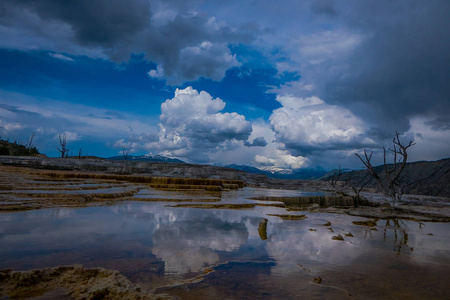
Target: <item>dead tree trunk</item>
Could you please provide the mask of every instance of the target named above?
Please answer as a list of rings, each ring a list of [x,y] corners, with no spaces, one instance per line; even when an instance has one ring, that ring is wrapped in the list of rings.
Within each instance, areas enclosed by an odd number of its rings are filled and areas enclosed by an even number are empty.
[[[78,153],[78,159],[81,159],[82,157],[82,151],[83,147],[80,147]]]
[[[128,147],[127,149],[123,144],[122,146],[122,155],[125,161],[126,160],[127,160],[129,155],[131,151]]]
[[[340,193],[341,191],[341,189],[339,189],[339,180],[342,174],[342,173],[341,169],[340,164],[338,169],[332,176],[328,177],[327,181],[331,186],[335,192]]]
[[[61,135],[61,134],[58,135],[59,141],[59,145],[60,145],[57,149],[60,153],[62,158],[68,157],[69,152],[69,148],[68,148],[66,139],[66,135],[65,133]]]
[[[28,139],[26,145],[27,150],[30,151],[33,146],[33,140],[36,134],[36,132],[32,132],[32,133]]]
[[[406,165],[408,156],[407,149],[416,144],[411,141],[406,145],[402,144],[399,138],[399,134],[397,131],[393,140],[393,147],[387,149],[394,155],[393,164],[388,164],[386,160],[387,151],[385,147],[383,147],[383,156],[384,160],[383,165],[383,171],[379,173],[376,172],[371,162],[373,151],[369,154],[367,152],[364,148],[364,158],[358,154],[355,154],[363,163],[371,176],[377,181],[378,186],[382,189],[383,193],[391,199],[395,203],[401,199],[403,192],[403,186],[400,175],[401,175]]]
[[[358,179],[358,176],[354,176],[354,172],[343,172],[339,164],[339,167],[335,173],[331,176],[326,179],[336,193],[345,196],[350,196],[346,191],[350,188],[352,189],[356,197],[361,197],[361,192],[364,188],[365,185],[363,181],[365,177]]]

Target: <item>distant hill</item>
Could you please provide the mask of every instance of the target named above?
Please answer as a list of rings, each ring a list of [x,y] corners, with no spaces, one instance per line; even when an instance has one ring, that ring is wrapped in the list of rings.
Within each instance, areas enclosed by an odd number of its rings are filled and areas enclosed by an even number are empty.
[[[450,197],[450,158],[434,161],[422,161],[407,163],[402,174],[402,181],[405,185],[404,192],[406,194],[415,194],[445,197]],[[348,180],[350,181],[349,185],[362,186],[369,188],[377,188],[378,186],[376,180],[371,177],[367,170],[360,170],[356,171],[344,172],[339,179],[343,181]],[[377,173],[381,173],[384,172],[384,166],[381,165],[374,168]],[[329,171],[329,176],[324,176],[320,179],[326,180],[334,174],[337,170]]]
[[[266,170],[262,170],[258,168],[244,165],[231,164],[223,167],[235,169],[254,174],[262,174],[268,177],[278,179],[295,179],[310,180],[317,179],[321,177],[328,172],[320,169],[302,169],[294,170],[288,173],[276,172],[271,172]]]
[[[320,177],[316,179],[322,180],[327,179],[333,176],[339,172],[339,170],[338,169],[334,169],[330,171],[329,171]],[[354,170],[348,169],[341,169],[340,172],[343,173],[347,173],[352,171]]]
[[[162,162],[181,163],[185,163],[184,161],[177,159],[167,157],[160,155],[155,155],[145,154],[147,155],[142,155],[138,156],[128,155],[126,160],[131,161],[139,161],[158,162]],[[106,158],[109,160],[125,160],[124,156],[115,156],[113,157]]]

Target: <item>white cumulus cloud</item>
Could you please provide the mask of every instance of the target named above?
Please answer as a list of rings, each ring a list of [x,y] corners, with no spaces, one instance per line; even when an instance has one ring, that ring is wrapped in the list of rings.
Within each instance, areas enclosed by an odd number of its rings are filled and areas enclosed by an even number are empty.
[[[243,142],[247,141],[252,131],[252,125],[246,120],[244,116],[234,112],[230,113],[222,113],[226,103],[219,98],[214,98],[208,93],[204,91],[199,92],[191,87],[183,89],[176,89],[174,98],[166,100],[161,106],[159,138],[158,142],[151,142],[146,145],[147,149],[154,150],[165,151],[163,153],[170,156],[183,157],[189,160],[199,160],[208,161],[209,159],[206,153],[222,150],[230,146],[234,142],[239,141]]]
[[[278,96],[276,100],[283,104],[281,108],[274,110],[269,120],[277,141],[284,144],[285,148],[299,154],[307,154],[317,150],[358,148],[364,145],[369,145],[373,142],[362,135],[367,131],[366,124],[348,110],[344,108],[327,104],[317,97],[304,98],[300,98],[292,96]]]
[[[298,169],[302,168],[306,166],[308,162],[308,158],[301,156],[294,156],[289,154],[284,150],[277,150],[267,155],[255,155],[254,161],[258,167],[264,170],[275,171],[284,171],[294,169]]]

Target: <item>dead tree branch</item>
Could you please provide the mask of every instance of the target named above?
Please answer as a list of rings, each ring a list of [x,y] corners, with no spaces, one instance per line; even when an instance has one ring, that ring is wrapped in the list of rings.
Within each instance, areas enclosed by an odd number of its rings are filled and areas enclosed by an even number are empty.
[[[125,161],[126,160],[127,160],[128,157],[131,151],[131,150],[123,145],[122,146],[122,155]]]
[[[408,154],[407,150],[412,146],[416,144],[411,141],[407,144],[403,144],[400,140],[398,131],[396,132],[392,142],[393,144],[392,148],[387,148],[393,155],[393,164],[387,164],[387,154],[386,147],[383,147],[383,172],[380,174],[376,172],[371,162],[373,151],[369,155],[364,148],[364,158],[358,154],[355,154],[365,166],[369,173],[376,181],[378,185],[382,190],[385,195],[392,199],[394,203],[402,198],[403,190],[403,186],[406,184],[401,183],[401,175],[404,170],[407,163]]]
[[[33,140],[36,134],[36,132],[34,131],[27,140],[26,147],[29,152],[33,146]]]
[[[342,173],[340,165],[339,166],[338,171],[333,174],[332,176],[328,177],[327,181],[335,191],[337,191],[337,187],[340,177]]]
[[[79,148],[78,155],[78,159],[81,159],[82,155],[83,146]]]
[[[360,195],[366,184],[365,180],[367,176],[367,173],[365,176],[359,177],[359,181],[358,179],[355,180],[352,175],[353,174],[348,174],[350,175],[348,179],[350,183],[350,185],[353,191],[357,197],[361,197],[361,195]],[[358,178],[358,176],[355,177]]]
[[[62,158],[68,157],[69,151],[69,149],[67,145],[66,135],[64,132],[61,136],[61,134],[58,135],[59,142],[59,146],[57,149],[60,153]]]
[[[357,180],[358,176],[355,177],[353,172],[347,172],[343,171],[340,166],[335,173],[331,176],[327,178],[327,181],[331,186],[335,192],[342,195],[346,196],[350,195],[346,191],[347,188],[350,187],[358,198],[360,194],[364,187],[363,182],[364,178]]]

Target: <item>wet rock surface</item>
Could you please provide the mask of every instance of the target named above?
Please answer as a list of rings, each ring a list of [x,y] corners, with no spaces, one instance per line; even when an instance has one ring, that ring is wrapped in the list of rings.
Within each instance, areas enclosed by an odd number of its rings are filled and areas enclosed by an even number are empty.
[[[301,215],[285,214],[267,214],[270,216],[278,217],[285,221],[292,220],[303,220],[307,218],[305,215]]]
[[[132,196],[139,191],[138,187],[130,183],[107,180],[93,180],[78,178],[62,178],[56,179],[41,173],[36,173],[34,169],[0,166],[0,211],[15,211],[37,209],[49,207],[76,207],[111,203],[116,200]]]
[[[306,211],[320,213],[345,214],[370,218],[381,219],[388,219],[397,218],[409,220],[428,222],[450,222],[450,206],[448,203],[449,199],[443,198],[439,198],[442,202],[434,202],[426,201],[427,197],[420,196],[425,200],[421,203],[410,204],[408,197],[401,203],[394,206],[374,200],[371,201],[366,198],[345,196],[317,196],[295,197],[264,197],[255,197],[251,199],[263,201],[278,202],[283,203],[288,211]],[[417,195],[412,197],[417,200]]]
[[[5,156],[0,156],[0,165],[7,166],[16,166],[25,167],[42,170],[56,170],[97,173],[157,177],[199,178],[210,179],[240,180],[254,186],[274,188],[310,190],[314,191],[318,189],[329,189],[328,183],[323,181],[293,180],[286,180],[269,178],[265,175],[261,174],[254,174],[229,168],[207,165],[201,165],[181,163],[150,162],[140,161],[118,161],[102,159],[86,159],[64,158]]]
[[[132,284],[128,279],[117,271],[109,270],[102,268],[84,268],[79,265],[65,266],[27,271],[0,270],[0,296],[7,296],[13,299],[25,299],[29,298],[38,299],[53,299],[58,296],[61,299],[137,299],[169,299],[162,295],[157,296],[148,292],[142,291],[140,287]]]
[[[135,196],[134,200],[149,201],[161,201],[161,198],[147,197],[139,194],[140,191],[150,188],[165,191],[183,191],[187,192],[194,191],[219,192],[227,190],[238,189],[244,187],[244,182],[240,180],[233,180],[190,178],[156,177],[108,174],[102,174],[89,172],[79,173],[71,171],[57,171],[39,170],[22,167],[15,167],[0,165],[0,211],[15,211],[36,209],[52,207],[76,207],[111,204],[117,201],[128,200]],[[213,202],[221,200],[214,196],[194,200],[197,202]],[[175,199],[165,199],[163,201],[188,202],[187,198]]]
[[[365,197],[347,196],[303,196],[299,197],[285,196],[266,196],[250,197],[246,203],[219,203],[215,204],[203,202],[221,202],[221,192],[243,188],[246,184],[243,180],[227,179],[163,177],[155,177],[140,175],[123,175],[93,172],[42,170],[26,167],[17,167],[0,165],[0,211],[15,211],[28,210],[52,207],[77,207],[107,205],[126,200],[176,202],[199,202],[190,204],[186,203],[171,205],[174,207],[220,209],[247,209],[262,206],[284,207],[289,211],[304,211],[346,214],[380,219],[395,218],[423,221],[450,222],[450,199],[431,197],[407,195],[402,202],[393,207],[378,199],[379,194],[369,194]],[[201,192],[202,197],[195,196],[190,199],[185,196],[174,198],[158,196],[151,196],[141,195],[142,191],[149,188],[164,191],[180,191],[186,194],[191,193]],[[209,197],[204,196],[204,192],[210,193]]]
[[[370,202],[364,198],[353,196],[314,196],[306,197],[308,196],[298,197],[268,197],[265,196],[261,197],[256,197],[251,199],[257,200],[270,201],[277,201],[285,203],[288,206],[292,208],[298,208],[307,207],[316,204],[320,207],[324,208],[329,207],[338,207],[345,208],[363,206],[378,206],[378,204]]]
[[[22,252],[16,255],[13,250],[3,267],[19,270],[78,263],[87,267],[75,266],[47,268],[30,271],[19,271],[4,270],[0,272],[0,299],[18,298],[47,299],[151,299],[164,296],[165,291],[182,299],[209,299],[221,296],[251,298],[256,291],[258,298],[270,298],[273,292],[280,298],[293,298],[303,292],[311,299],[322,299],[326,296],[349,297],[348,289],[367,298],[390,295],[390,280],[382,281],[388,271],[392,278],[397,278],[396,271],[408,277],[409,260],[429,249],[413,239],[444,241],[440,231],[411,232],[412,225],[422,228],[425,222],[450,222],[449,199],[407,195],[402,202],[392,206],[379,201],[380,194],[365,194],[365,199],[352,197],[307,195],[291,190],[274,190],[249,187],[242,189],[246,184],[252,185],[254,181],[242,181],[242,177],[219,177],[218,173],[197,173],[205,177],[183,178],[180,170],[175,177],[159,177],[163,173],[127,173],[100,171],[98,166],[57,169],[48,170],[41,158],[36,168],[0,164],[0,214],[6,229],[0,232],[0,238],[9,237],[10,249],[27,244],[30,236],[39,250],[24,248],[27,255],[42,258],[41,264],[30,267],[34,262],[23,262]],[[382,256],[372,267],[380,283],[373,283],[358,271],[359,265],[349,272],[346,264],[355,261],[355,256],[342,264],[341,274],[328,273],[328,265],[340,260],[347,251],[359,251],[361,256],[357,262],[371,265],[372,255],[377,255],[392,240],[388,250],[392,253],[392,247],[405,262],[400,268],[398,257]],[[55,217],[37,234],[32,233],[48,217],[39,217],[60,208],[62,213],[85,216],[69,218],[73,223],[64,223],[65,217]],[[424,287],[420,289],[438,295],[449,296],[442,288],[446,272],[441,270],[438,277],[427,283],[439,292]],[[67,228],[85,238],[85,248],[79,246],[81,238],[69,246],[55,242],[65,237]],[[42,234],[54,230],[55,225],[65,226],[52,241],[54,249],[50,252],[41,241]],[[304,253],[310,253],[308,270],[302,267],[303,274],[284,272],[303,260],[308,263]],[[409,280],[428,277],[431,271],[415,266]],[[332,243],[320,263],[313,261],[328,243]],[[165,272],[182,272],[186,272],[182,277],[168,280]],[[18,228],[20,218],[30,214],[30,225]],[[325,190],[314,183],[301,183],[311,190]],[[442,255],[447,249],[439,249],[428,260],[437,256],[442,263]],[[369,242],[372,236],[384,239],[380,244]],[[390,257],[390,263],[385,269],[378,266]],[[260,274],[249,282],[253,269]],[[270,276],[273,269],[284,276]],[[446,224],[426,223],[429,228]],[[429,267],[428,261],[424,260],[424,265],[435,271],[436,266]],[[55,209],[18,212],[50,207]],[[321,271],[310,271],[323,263]],[[118,239],[117,233],[123,231],[122,239]],[[332,260],[328,260],[334,253],[340,253]],[[409,299],[406,294],[396,298]],[[20,240],[22,233],[29,238]],[[126,228],[137,228],[136,232],[130,231]],[[131,238],[143,240],[132,243]],[[379,248],[369,252],[375,244]],[[267,257],[261,247],[271,255]],[[302,186],[291,184],[289,188]],[[238,256],[239,262],[231,261]],[[88,253],[92,258],[83,258]],[[59,263],[53,264],[57,256]],[[346,278],[353,280],[338,282]],[[69,237],[66,242],[73,243]]]

